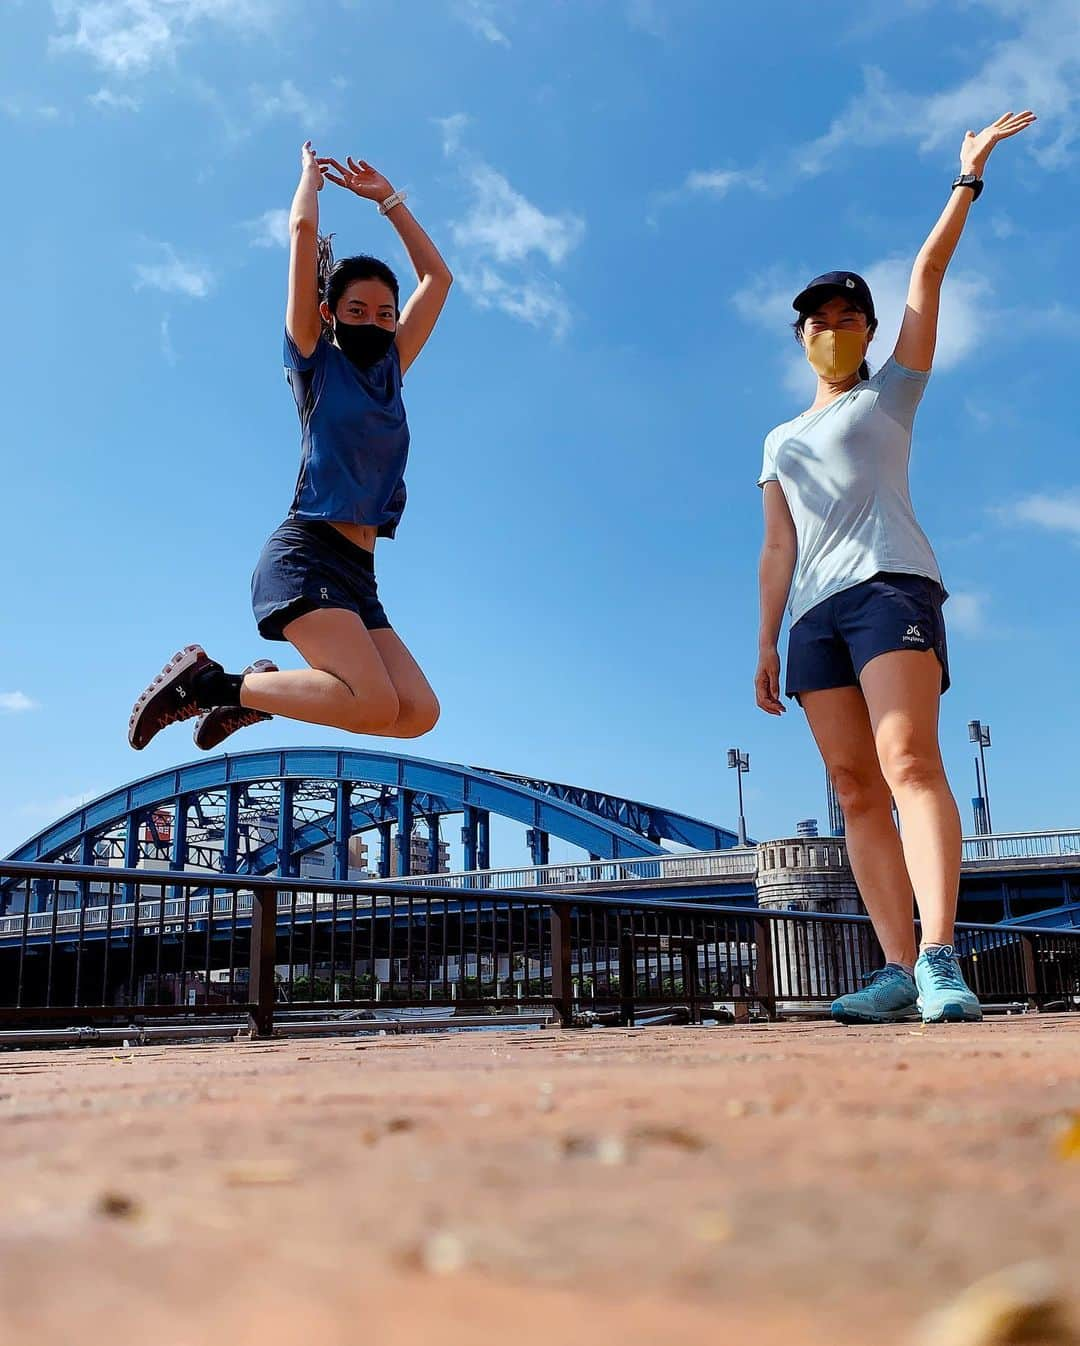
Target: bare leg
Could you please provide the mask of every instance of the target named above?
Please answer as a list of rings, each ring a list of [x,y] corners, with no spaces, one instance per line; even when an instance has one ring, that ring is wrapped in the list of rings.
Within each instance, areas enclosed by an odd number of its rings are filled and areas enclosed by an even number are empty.
[[[900,840],[892,815],[890,793],[880,767],[866,702],[858,686],[802,693],[802,705],[845,814],[847,848],[854,876],[887,961],[911,967],[916,960],[912,889]]]
[[[882,772],[895,799],[903,827],[903,846],[922,925],[922,944],[952,944],[961,862],[961,825],[957,805],[948,784],[938,744],[938,720],[941,689],[941,667],[934,651],[896,651],[879,656],[863,668],[861,680]]]
[[[246,674],[241,689],[241,705],[300,721],[340,728],[355,733],[388,733],[401,712],[397,693],[372,637],[357,614],[347,610],[319,609],[296,619],[285,628],[286,637],[308,663],[309,669]]]
[[[377,732],[391,737],[414,738],[429,732],[439,720],[440,706],[435,694],[415,659],[395,631],[389,628],[373,630],[370,634],[398,698],[399,712],[395,721],[388,727]]]

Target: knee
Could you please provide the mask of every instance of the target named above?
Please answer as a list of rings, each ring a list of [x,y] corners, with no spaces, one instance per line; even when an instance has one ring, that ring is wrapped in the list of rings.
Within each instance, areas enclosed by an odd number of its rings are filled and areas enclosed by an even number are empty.
[[[436,697],[433,694],[410,700],[400,700],[398,716],[391,730],[393,736],[403,738],[413,738],[421,736],[433,729],[440,716],[441,708]]]
[[[354,695],[346,723],[341,726],[349,732],[358,733],[386,732],[396,721],[400,713],[400,702],[392,685],[388,681],[385,685],[366,689],[362,695]]]
[[[839,803],[847,819],[851,820],[883,808],[887,811],[891,808],[889,793],[879,772],[870,772],[862,768],[845,765],[834,765],[829,768]]]
[[[935,751],[926,751],[909,744],[901,744],[888,748],[881,753],[881,768],[884,776],[894,794],[905,791],[926,791],[938,788],[944,780],[944,771],[939,754]]]

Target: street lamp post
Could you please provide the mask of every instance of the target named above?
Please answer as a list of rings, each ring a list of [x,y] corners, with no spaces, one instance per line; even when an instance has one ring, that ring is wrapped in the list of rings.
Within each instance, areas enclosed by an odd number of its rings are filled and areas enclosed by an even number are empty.
[[[979,783],[979,793],[982,800],[986,834],[991,834],[993,830],[992,826],[985,756],[985,749],[991,746],[991,737],[990,726],[976,719],[968,723],[969,741],[979,746],[979,757],[976,763],[976,772]]]
[[[742,775],[750,770],[750,760],[749,755],[736,748],[730,748],[727,753],[727,764],[729,768],[737,770],[739,808],[738,837],[740,846],[747,846],[747,835],[744,811],[742,779]]]

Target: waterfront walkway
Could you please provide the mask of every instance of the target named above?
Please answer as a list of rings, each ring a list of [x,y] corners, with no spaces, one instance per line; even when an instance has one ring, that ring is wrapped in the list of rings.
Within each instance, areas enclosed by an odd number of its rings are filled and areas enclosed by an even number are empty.
[[[908,1342],[924,1314],[985,1273],[1035,1259],[1070,1283],[1080,1259],[1080,1015],[1013,1018],[974,1026],[843,1029],[825,1025],[494,1033],[6,1053],[0,1065],[0,1344],[126,1343],[359,1346],[544,1346],[615,1341],[621,1346],[666,1346],[679,1341],[797,1346]]]

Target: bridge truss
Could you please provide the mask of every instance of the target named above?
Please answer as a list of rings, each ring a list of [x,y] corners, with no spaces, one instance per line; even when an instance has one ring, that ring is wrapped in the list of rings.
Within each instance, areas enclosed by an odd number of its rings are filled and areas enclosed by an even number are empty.
[[[326,877],[347,880],[359,854],[355,839],[372,839],[375,871],[382,878],[437,871],[447,818],[460,817],[464,870],[491,868],[491,820],[494,815],[524,825],[533,864],[548,864],[550,838],[556,837],[582,849],[594,860],[665,855],[664,841],[710,851],[736,846],[738,837],[730,830],[669,810],[586,789],[479,768],[373,751],[320,748],[294,748],[220,756],[153,774],[81,806],[31,838],[6,858],[11,860],[296,877],[303,857],[328,850],[332,860]],[[427,840],[422,867],[415,864],[417,833]],[[0,913],[11,894],[0,889]]]

